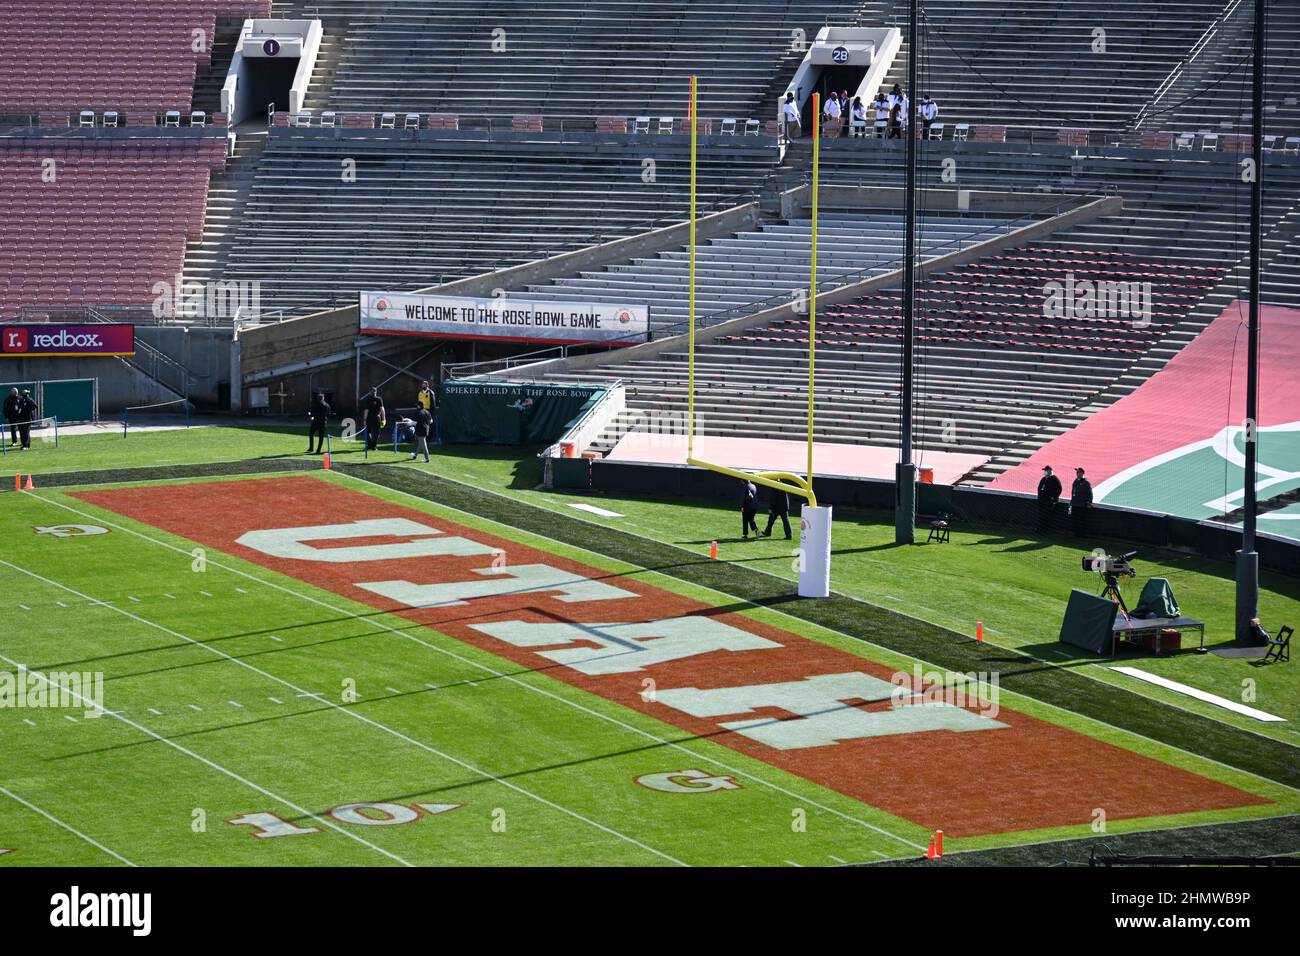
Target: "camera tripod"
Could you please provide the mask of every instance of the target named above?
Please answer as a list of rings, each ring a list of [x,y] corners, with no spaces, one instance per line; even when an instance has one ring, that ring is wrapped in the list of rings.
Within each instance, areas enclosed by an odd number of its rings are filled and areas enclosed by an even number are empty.
[[[1101,596],[1112,600],[1116,602],[1122,610],[1127,618],[1129,615],[1129,610],[1126,605],[1119,588],[1119,575],[1112,573],[1104,573],[1105,583]]]

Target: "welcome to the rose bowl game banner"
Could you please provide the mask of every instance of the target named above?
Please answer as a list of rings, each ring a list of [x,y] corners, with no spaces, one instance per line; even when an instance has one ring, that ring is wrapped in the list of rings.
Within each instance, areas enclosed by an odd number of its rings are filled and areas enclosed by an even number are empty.
[[[489,339],[556,344],[578,344],[593,343],[617,346],[632,345],[647,341],[649,325],[648,306],[591,302],[559,302],[509,298],[491,298],[364,292],[360,293],[360,330],[367,333]]]

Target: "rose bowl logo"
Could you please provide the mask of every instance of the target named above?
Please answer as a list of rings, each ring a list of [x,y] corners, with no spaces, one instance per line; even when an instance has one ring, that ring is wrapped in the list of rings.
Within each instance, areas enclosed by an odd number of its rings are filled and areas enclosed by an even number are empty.
[[[626,325],[631,321],[632,317],[630,310],[623,308],[617,311],[616,318],[619,323]]]
[[[389,309],[390,305],[387,299],[381,297],[373,302],[373,307],[376,312],[383,313]]]

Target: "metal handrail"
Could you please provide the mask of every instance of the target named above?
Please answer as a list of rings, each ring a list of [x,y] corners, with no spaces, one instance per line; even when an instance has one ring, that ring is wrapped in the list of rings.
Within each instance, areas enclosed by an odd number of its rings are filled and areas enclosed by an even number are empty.
[[[1211,23],[1182,59],[1174,67],[1157,88],[1151,100],[1144,104],[1135,116],[1132,126],[1132,130],[1138,130],[1150,112],[1154,109],[1196,58],[1205,48],[1221,27],[1225,25],[1243,0],[1230,0],[1228,7]]]

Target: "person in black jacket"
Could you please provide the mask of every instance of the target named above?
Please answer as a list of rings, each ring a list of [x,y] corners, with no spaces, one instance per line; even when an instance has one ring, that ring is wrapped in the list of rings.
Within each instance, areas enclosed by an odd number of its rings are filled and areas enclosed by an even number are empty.
[[[25,450],[30,449],[30,428],[38,405],[32,398],[28,389],[23,389],[18,402],[18,436],[21,442],[21,449]]]
[[[1072,525],[1075,536],[1081,537],[1087,534],[1090,514],[1093,502],[1092,486],[1085,476],[1084,468],[1076,468],[1076,477],[1072,485],[1070,510]]]
[[[742,539],[747,540],[751,526],[757,538],[759,533],[755,518],[757,511],[757,490],[754,484],[746,480],[743,487],[741,504],[742,512]]]
[[[11,388],[10,394],[5,399],[3,405],[3,414],[5,421],[9,426],[11,444],[18,446],[19,442],[18,425],[20,396],[17,388]]]
[[[1038,484],[1037,495],[1038,512],[1037,529],[1040,533],[1050,528],[1052,516],[1063,490],[1061,482],[1054,474],[1051,466],[1043,466],[1043,476]]]
[[[783,490],[768,486],[769,517],[766,528],[763,532],[763,536],[767,537],[771,536],[772,529],[778,517],[782,522],[786,540],[792,540],[792,534],[789,519],[789,501],[788,494]]]
[[[372,387],[361,403],[366,440],[366,448],[371,451],[376,449],[385,419],[385,411],[382,399],[378,395],[377,388]]]
[[[328,416],[332,413],[332,409],[325,399],[325,394],[321,392],[316,394],[309,412],[310,421],[308,454],[323,454]],[[316,446],[313,451],[313,440]]]
[[[411,456],[411,460],[415,460],[418,454],[422,453],[425,464],[430,461],[428,442],[432,425],[432,416],[429,409],[423,403],[416,408],[416,418],[414,427],[415,441],[415,449]]]

